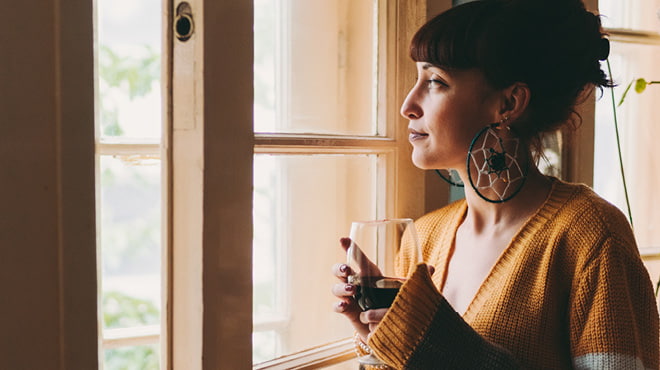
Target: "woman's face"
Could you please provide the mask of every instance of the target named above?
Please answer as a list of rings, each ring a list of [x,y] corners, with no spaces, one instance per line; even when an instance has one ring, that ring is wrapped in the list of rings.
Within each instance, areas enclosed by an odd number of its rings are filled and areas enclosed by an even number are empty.
[[[485,126],[498,120],[500,104],[498,91],[490,87],[482,73],[476,69],[447,71],[425,62],[417,62],[418,79],[406,98],[401,108],[401,114],[409,120],[409,140],[413,147],[412,161],[418,167],[424,169],[464,169],[468,149],[472,138]]]

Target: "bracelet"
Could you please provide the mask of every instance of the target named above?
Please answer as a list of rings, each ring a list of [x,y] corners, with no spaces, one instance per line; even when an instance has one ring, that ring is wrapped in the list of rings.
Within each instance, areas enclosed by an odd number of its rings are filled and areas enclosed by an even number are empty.
[[[360,357],[372,354],[372,350],[368,345],[364,343],[358,333],[356,332],[354,336],[355,350],[357,357]],[[360,364],[359,369],[370,370],[390,370],[391,368],[386,365],[379,365],[373,364],[369,365],[365,364]]]
[[[354,336],[355,350],[357,356],[359,357],[371,354],[371,350],[368,345],[364,343],[359,334],[356,332]]]

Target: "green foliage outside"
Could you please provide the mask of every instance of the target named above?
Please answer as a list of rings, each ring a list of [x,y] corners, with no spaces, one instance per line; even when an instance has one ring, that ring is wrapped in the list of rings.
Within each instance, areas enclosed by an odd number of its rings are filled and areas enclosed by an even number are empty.
[[[142,55],[121,55],[109,47],[101,45],[99,49],[98,62],[99,79],[102,85],[100,92],[102,102],[100,116],[102,133],[107,136],[122,136],[123,131],[119,122],[119,109],[118,104],[113,104],[111,90],[118,89],[127,94],[130,100],[147,95],[151,90],[154,82],[159,81],[161,73],[160,56],[159,52],[144,44]]]
[[[156,344],[152,346],[148,346],[128,347],[106,350],[104,357],[104,370],[155,370],[159,369],[159,352]]]
[[[123,55],[106,46],[100,46],[98,58],[99,83],[101,132],[107,136],[121,136],[124,132],[119,121],[120,102],[117,97],[126,97],[130,100],[147,95],[151,91],[154,84],[160,80],[160,53],[145,45],[142,52]],[[148,325],[158,325],[160,321],[160,313],[158,307],[149,301],[129,296],[116,291],[111,291],[103,293],[102,308],[104,325],[107,329]],[[139,260],[145,252],[140,246],[151,246],[159,236],[159,229],[154,230],[146,224],[136,228],[134,223],[131,228],[121,223],[116,227],[121,227],[125,230],[105,230],[106,238],[119,235],[126,239],[119,243],[115,240],[103,240],[117,246],[131,245],[130,249],[126,248],[120,249],[121,255],[107,256],[106,267],[118,269],[118,264],[135,259]],[[159,345],[121,347],[107,350],[104,354],[104,370],[152,370],[159,369]],[[114,173],[108,170],[103,173],[104,183],[113,183]],[[151,190],[146,182],[144,188]],[[133,180],[135,180],[137,175],[133,173]],[[150,225],[149,220],[142,220]]]
[[[113,291],[103,293],[103,311],[104,327],[108,329],[149,325],[158,325],[160,322],[160,313],[158,309],[152,302],[145,300],[129,296],[119,292]]]
[[[648,85],[656,84],[660,84],[660,81],[647,81],[643,78],[635,79],[628,84],[622,95],[618,104],[618,107],[622,105],[630,89],[634,85],[634,89],[637,94],[641,93],[645,90]]]
[[[148,301],[128,296],[119,292],[106,292],[103,296],[102,304],[104,327],[109,329],[114,328],[159,324],[160,320],[160,313],[157,307],[152,303]],[[158,344],[149,346],[139,346],[125,347],[106,350],[104,354],[104,370],[155,370],[159,369],[159,355]]]

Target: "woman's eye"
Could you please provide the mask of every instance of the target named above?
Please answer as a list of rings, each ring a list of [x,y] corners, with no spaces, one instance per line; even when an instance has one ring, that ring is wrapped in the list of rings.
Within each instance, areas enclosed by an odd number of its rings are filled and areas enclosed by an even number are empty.
[[[429,89],[434,88],[444,87],[448,86],[442,81],[437,79],[429,79],[431,80],[427,80],[427,85]]]

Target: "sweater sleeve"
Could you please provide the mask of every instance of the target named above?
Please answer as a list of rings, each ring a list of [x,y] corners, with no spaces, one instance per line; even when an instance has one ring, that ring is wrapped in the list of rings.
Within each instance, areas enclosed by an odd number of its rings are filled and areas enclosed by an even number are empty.
[[[489,342],[472,329],[453,309],[435,287],[428,272],[426,265],[420,264],[402,287],[396,299],[379,325],[369,338],[369,345],[378,357],[396,369],[435,369],[440,368],[473,369],[519,369],[510,353],[504,349]]]
[[[610,236],[585,266],[575,283],[574,293],[571,298],[569,317],[572,355],[576,369],[658,369],[658,342],[659,338],[658,321],[658,313],[650,279],[635,246]]]

